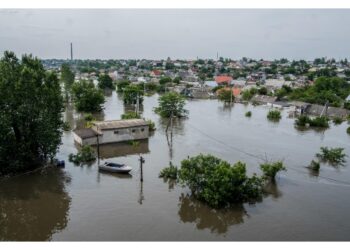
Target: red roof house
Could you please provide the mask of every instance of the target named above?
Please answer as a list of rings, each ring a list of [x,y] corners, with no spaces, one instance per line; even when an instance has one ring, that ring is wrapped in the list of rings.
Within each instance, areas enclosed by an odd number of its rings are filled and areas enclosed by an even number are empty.
[[[215,80],[218,85],[228,84],[232,84],[231,83],[233,79],[232,77],[228,76],[219,76],[215,77]]]

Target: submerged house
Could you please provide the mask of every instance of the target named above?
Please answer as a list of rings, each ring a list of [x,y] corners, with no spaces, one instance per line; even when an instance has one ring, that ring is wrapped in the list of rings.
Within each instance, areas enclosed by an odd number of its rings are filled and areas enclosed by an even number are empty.
[[[92,128],[77,129],[73,131],[75,143],[76,142],[81,145],[97,145],[97,139],[99,144],[103,144],[119,142],[135,140],[147,139],[149,136],[149,123],[142,119],[130,119],[126,120],[112,120],[108,121],[94,122]]]

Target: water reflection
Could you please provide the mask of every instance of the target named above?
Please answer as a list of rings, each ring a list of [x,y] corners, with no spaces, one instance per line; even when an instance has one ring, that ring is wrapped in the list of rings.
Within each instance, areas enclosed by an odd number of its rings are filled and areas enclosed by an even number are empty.
[[[276,181],[271,181],[267,182],[264,188],[265,196],[266,197],[271,195],[274,199],[280,198],[282,195],[282,193],[278,187]]]
[[[127,142],[123,142],[115,143],[100,145],[100,158],[105,159],[116,157],[131,155],[146,154],[150,152],[149,147],[148,139],[144,139],[146,140],[139,140],[139,144],[137,145],[133,145]]]
[[[213,209],[201,202],[188,195],[181,194],[180,198],[179,209],[178,214],[182,222],[187,223],[187,222],[196,224],[196,228],[200,230],[209,229],[213,233],[221,234],[226,233],[229,227],[233,225],[244,223],[244,218],[248,216],[243,204],[238,204],[228,209]]]
[[[68,221],[68,213],[71,199],[65,190],[65,185],[71,181],[61,169],[47,169],[40,172],[11,178],[11,179],[0,181],[0,240],[5,241],[39,241],[50,240],[52,235],[56,232],[63,230],[66,226]]]

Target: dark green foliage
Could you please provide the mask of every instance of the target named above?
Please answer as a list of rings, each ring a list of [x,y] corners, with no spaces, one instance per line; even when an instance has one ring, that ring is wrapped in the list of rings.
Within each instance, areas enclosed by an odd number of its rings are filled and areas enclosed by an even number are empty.
[[[121,119],[125,120],[126,119],[137,119],[141,118],[141,116],[135,112],[129,111],[130,112],[126,112],[126,113],[121,115]]]
[[[76,154],[77,155],[71,154],[69,156],[69,161],[72,162],[77,165],[91,162],[95,160],[96,158],[95,154],[91,146],[87,145],[86,145],[82,147],[81,151]]]
[[[320,163],[318,161],[312,160],[309,166],[310,168],[311,169],[315,171],[319,171],[320,167]]]
[[[186,159],[181,162],[181,167],[178,174],[179,179],[181,183],[189,187],[193,195],[213,207],[220,207],[227,206],[233,203],[252,200],[260,198],[262,194],[262,179],[255,176],[249,178],[246,174],[246,165],[241,162],[231,165],[227,162],[211,155],[204,155],[200,154],[200,155]]]
[[[24,171],[37,167],[54,157],[61,142],[61,138],[63,127],[62,115],[63,107],[63,99],[61,95],[61,90],[58,78],[56,74],[45,70],[40,60],[29,55],[24,55],[20,62],[13,52],[5,52],[0,61],[0,125],[1,129],[0,138],[0,175]]]
[[[350,136],[350,127],[347,128],[347,132]]]
[[[270,110],[267,115],[267,118],[270,120],[275,121],[279,121],[281,118],[281,112],[277,110]]]
[[[344,79],[336,77],[319,77],[313,85],[307,87],[301,88],[296,89],[288,95],[288,98],[292,100],[298,100],[310,103],[314,103],[324,105],[328,101],[331,106],[340,107],[342,102],[350,93],[350,85]]]
[[[216,86],[212,88],[212,92],[215,93],[220,89],[224,88],[224,86],[223,85],[219,85],[217,86]]]
[[[258,90],[255,88],[250,88],[252,89],[242,91],[241,96],[242,94],[242,99],[246,101],[249,101],[252,97],[258,93]]]
[[[280,99],[285,96],[292,92],[293,91],[292,88],[286,85],[283,85],[282,87],[275,92],[275,96],[276,96]]]
[[[261,95],[267,95],[268,93],[268,91],[266,87],[262,87],[258,89],[258,94]]]
[[[129,86],[130,85],[130,81],[126,80],[120,80],[122,81],[118,81],[117,84],[117,91],[118,93],[122,93],[124,91],[125,87]]]
[[[143,101],[143,97],[144,93],[141,85],[129,85],[125,87],[123,93],[123,99],[125,104],[129,104],[136,105],[137,103],[137,99],[141,105]]]
[[[90,113],[88,113],[84,115],[84,120],[88,122],[94,121],[94,118],[92,114]]]
[[[155,123],[151,120],[147,120],[147,121],[149,125],[149,131],[155,131],[156,129]]]
[[[64,131],[70,131],[71,129],[71,127],[69,123],[67,122],[63,122],[62,127]]]
[[[163,85],[166,83],[172,82],[172,79],[169,77],[164,77],[160,79],[159,82],[162,86]]]
[[[334,148],[322,147],[320,148],[321,152],[316,154],[316,157],[325,162],[327,162],[332,165],[343,165],[346,161],[345,159],[347,154],[343,153],[344,148]]]
[[[75,105],[78,111],[89,112],[97,112],[102,110],[102,105],[105,101],[104,94],[103,96],[102,90],[96,88],[92,82],[83,80],[82,81],[76,82],[73,84],[72,89],[73,98],[75,103]]]
[[[246,118],[247,117],[251,117],[252,116],[252,112],[250,111],[249,111],[245,113]]]
[[[61,67],[61,76],[60,80],[64,83],[66,94],[68,94],[71,90],[72,86],[74,82],[75,75],[74,74],[70,68],[69,64],[62,64]]]
[[[308,123],[310,127],[328,128],[329,127],[328,118],[323,116],[321,117],[319,117],[311,118],[305,115],[301,115],[295,120],[295,124],[298,126],[304,127],[307,126]]]
[[[145,90],[148,91],[153,92],[157,90],[157,84],[153,83],[145,83]]]
[[[333,120],[333,123],[336,125],[340,125],[343,121],[343,119],[339,117],[335,117]]]
[[[344,102],[344,108],[350,110],[350,101],[346,101],[348,102]]]
[[[264,174],[264,176],[273,180],[274,180],[277,173],[281,171],[286,171],[286,169],[284,166],[283,162],[279,161],[276,162],[268,163],[261,164],[260,167]]]
[[[178,168],[170,162],[169,167],[167,167],[161,170],[160,174],[159,172],[159,177],[161,178],[172,179],[176,180],[178,175]]]
[[[228,88],[226,88],[218,90],[218,99],[225,102],[231,102],[231,101],[233,102],[235,98],[233,95],[232,90]]]
[[[155,112],[161,116],[162,117],[167,118],[171,117],[171,115],[174,117],[183,117],[187,115],[188,111],[184,108],[185,104],[185,100],[181,95],[174,92],[169,92],[165,94],[161,96],[160,96],[158,100],[159,106],[155,108]]]
[[[100,89],[104,89],[108,88],[109,89],[113,89],[114,87],[113,81],[111,77],[107,74],[101,74],[100,76],[99,74],[98,82],[98,86]]]

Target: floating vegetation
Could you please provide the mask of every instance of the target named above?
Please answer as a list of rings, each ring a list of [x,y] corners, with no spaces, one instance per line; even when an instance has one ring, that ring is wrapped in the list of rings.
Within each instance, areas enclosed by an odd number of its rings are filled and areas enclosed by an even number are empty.
[[[151,120],[147,120],[147,122],[149,126],[149,131],[155,131],[156,130],[155,123]]]
[[[340,125],[343,121],[343,119],[339,117],[335,117],[333,120],[333,123],[336,125]]]
[[[252,116],[252,112],[250,111],[249,111],[245,113],[246,118],[247,117],[251,117]]]
[[[69,123],[65,121],[65,123],[64,121],[62,127],[64,131],[70,131],[71,129],[71,127]]]
[[[127,112],[121,115],[121,119],[123,120],[128,119],[138,119],[142,117],[137,113],[132,111],[128,111],[130,112]]]
[[[350,127],[348,127],[347,130],[346,130],[349,135],[350,135]]]
[[[320,163],[318,161],[312,160],[309,166],[309,168],[315,171],[319,171],[320,169]]]
[[[346,161],[345,159],[347,154],[343,153],[344,148],[334,148],[322,147],[320,148],[321,152],[316,154],[316,157],[325,162],[327,162],[332,165],[343,165]]]

